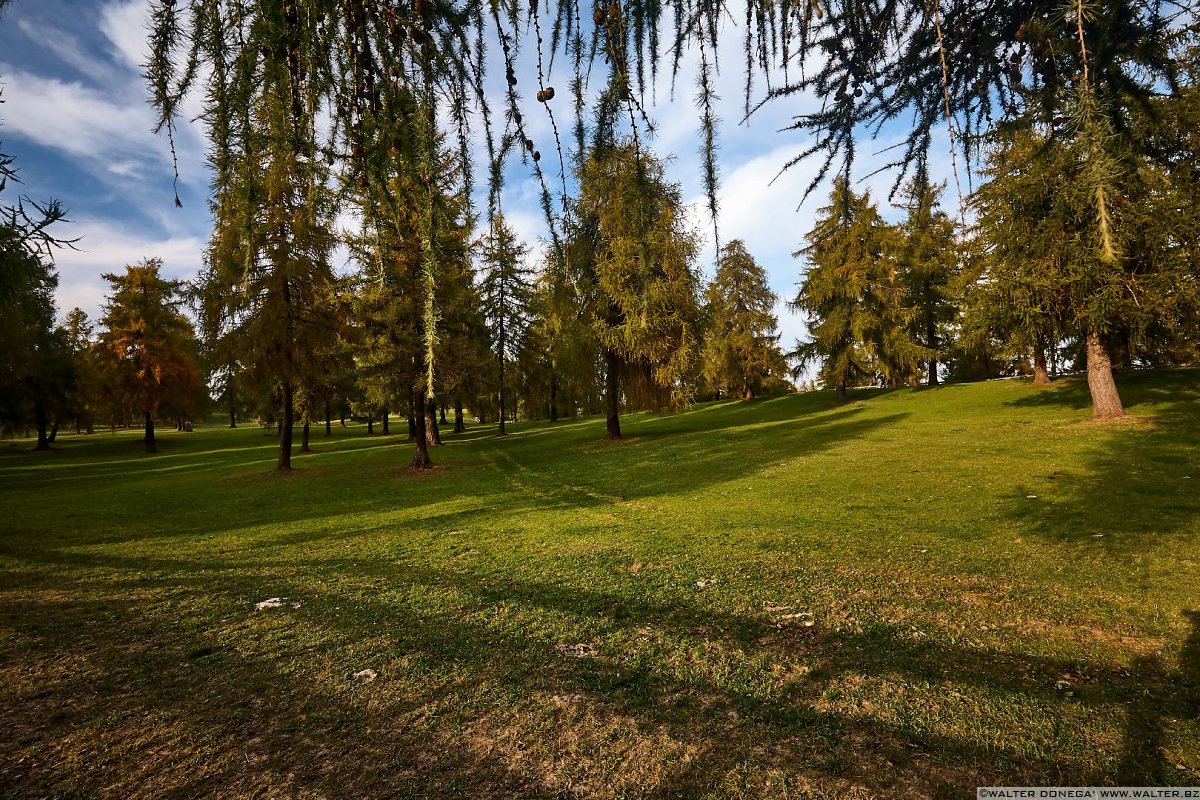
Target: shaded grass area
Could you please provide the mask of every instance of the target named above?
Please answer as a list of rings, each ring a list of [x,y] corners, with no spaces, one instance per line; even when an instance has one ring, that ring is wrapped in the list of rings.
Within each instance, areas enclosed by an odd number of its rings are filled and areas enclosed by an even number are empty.
[[[602,442],[603,420],[516,425],[505,440],[479,425],[433,452],[443,470],[412,474],[403,437],[367,437],[360,426],[313,438],[317,453],[296,458],[296,475],[271,476],[274,439],[253,428],[163,434],[160,455],[144,456],[134,434],[65,437],[49,455],[0,447],[0,730],[0,795],[17,797],[180,796],[665,798],[676,797],[965,797],[984,784],[1200,784],[1200,371],[1122,375],[1121,390],[1136,424],[1091,425],[1081,380],[1040,392],[1016,381],[856,394],[842,407],[825,394],[698,406],[684,415],[627,417],[625,442]],[[283,607],[256,611],[255,602],[285,596]]]

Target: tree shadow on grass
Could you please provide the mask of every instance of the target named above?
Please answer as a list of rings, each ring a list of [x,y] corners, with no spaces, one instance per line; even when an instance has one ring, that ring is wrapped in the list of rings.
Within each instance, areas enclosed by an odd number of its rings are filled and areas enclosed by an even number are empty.
[[[828,451],[845,442],[865,437],[907,418],[907,413],[870,416],[859,406],[850,406],[823,413],[780,420],[772,415],[704,415],[714,426],[680,428],[677,420],[666,421],[661,428],[648,424],[638,429],[637,436],[618,448],[603,447],[592,442],[566,446],[573,457],[565,464],[557,453],[551,462],[535,450],[511,445],[484,451],[484,456],[513,488],[564,506],[597,506],[663,495],[693,492],[752,475],[781,462]]]
[[[1114,374],[1123,403],[1127,410],[1146,404],[1173,404],[1178,402],[1182,396],[1195,403],[1197,388],[1200,384],[1200,370],[1194,369],[1117,370]],[[1048,387],[1029,387],[1029,393],[1020,398],[1005,404],[1017,408],[1066,408],[1081,410],[1091,408],[1091,401],[1086,376],[1077,375],[1057,379]]]
[[[1061,541],[1072,542],[1124,554],[1180,536],[1191,538],[1200,534],[1196,521],[1200,518],[1200,386],[1186,379],[1197,375],[1195,371],[1168,372],[1171,380],[1135,381],[1126,393],[1133,405],[1152,405],[1155,416],[1128,423],[1095,425],[1082,433],[1094,441],[1082,469],[1075,471],[1051,471],[1045,478],[1052,483],[1043,492],[1031,486],[1018,486],[1009,499],[1009,517],[1031,533]],[[1086,395],[1086,388],[1073,387],[1044,395]]]
[[[758,780],[772,770],[834,798],[864,789],[879,796],[962,796],[978,784],[1095,785],[1136,778],[1167,786],[1188,780],[1163,758],[1169,720],[1194,718],[1200,697],[1200,612],[1188,612],[1193,627],[1176,671],[1149,657],[1131,669],[917,638],[889,624],[853,629],[778,627],[767,619],[703,607],[692,601],[667,602],[584,587],[344,559],[300,564],[315,575],[301,608],[255,613],[245,604],[248,576],[206,586],[182,569],[171,601],[80,598],[77,584],[55,589],[75,596],[3,603],[3,622],[31,626],[40,636],[11,641],[0,668],[16,664],[20,680],[3,687],[1,718],[18,734],[0,748],[9,754],[6,780],[13,796],[34,796],[70,787],[81,793],[318,793],[331,796],[526,797],[626,796],[664,798],[719,793],[738,771],[749,776],[748,796],[763,796]],[[943,683],[971,687],[1016,708],[1079,704],[1105,710],[1125,708],[1123,753],[1109,760],[1077,761],[990,735],[977,709],[935,724],[924,717]],[[898,681],[911,695],[913,717],[830,703],[830,691],[866,677]],[[801,679],[764,686],[723,676],[719,657],[737,653],[807,670]],[[659,634],[677,653],[707,653],[713,670],[650,649],[630,653],[621,648],[633,631]],[[87,757],[99,738],[126,739],[98,762]],[[74,677],[49,675],[55,659],[79,658]],[[379,682],[357,686],[350,673],[367,665],[380,671]],[[1055,688],[1063,674],[1082,676],[1073,700]],[[190,613],[181,593],[213,600],[217,607]],[[460,595],[457,603],[428,602],[449,586]],[[578,658],[579,640],[596,650]],[[335,577],[357,588],[335,590]],[[1020,727],[1002,712],[997,721]]]

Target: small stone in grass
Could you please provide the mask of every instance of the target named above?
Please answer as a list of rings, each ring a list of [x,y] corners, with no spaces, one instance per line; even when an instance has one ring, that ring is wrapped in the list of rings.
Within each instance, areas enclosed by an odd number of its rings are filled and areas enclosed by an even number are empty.
[[[554,647],[560,653],[577,658],[583,658],[595,656],[595,646],[585,643],[577,643],[575,644],[559,644]]]
[[[278,597],[274,597],[259,602],[255,604],[255,609],[260,611],[267,609],[277,608],[281,607],[287,598]]]
[[[704,578],[696,581],[697,588],[704,589],[716,583],[716,578]]]
[[[374,681],[378,677],[378,673],[374,670],[369,668],[354,673],[353,678],[356,682],[363,683],[369,683]]]

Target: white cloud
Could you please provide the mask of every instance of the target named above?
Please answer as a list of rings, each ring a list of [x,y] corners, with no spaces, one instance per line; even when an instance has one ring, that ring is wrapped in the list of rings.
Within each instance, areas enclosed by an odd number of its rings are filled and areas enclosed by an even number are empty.
[[[136,263],[144,258],[162,258],[164,276],[173,279],[190,279],[195,277],[201,266],[206,242],[199,237],[155,237],[143,231],[130,231],[116,223],[97,219],[85,219],[71,226],[69,233],[72,237],[80,237],[76,250],[61,250],[55,258],[60,283],[56,295],[60,316],[74,307],[80,307],[94,319],[98,319],[108,285],[101,276],[105,273],[121,273],[127,264]]]
[[[100,27],[101,31],[113,46],[116,54],[125,65],[140,72],[148,61],[148,38],[147,21],[149,12],[147,0],[126,0],[109,4],[102,10]]]
[[[101,81],[112,77],[112,69],[108,64],[87,54],[79,40],[68,34],[39,25],[35,25],[27,19],[23,18],[17,21],[16,26],[28,38],[41,49],[51,52],[72,68],[87,77]]]

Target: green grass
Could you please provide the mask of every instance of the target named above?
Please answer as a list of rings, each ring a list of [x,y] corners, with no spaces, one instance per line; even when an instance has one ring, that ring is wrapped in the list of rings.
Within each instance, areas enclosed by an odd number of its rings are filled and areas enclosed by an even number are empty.
[[[683,415],[626,417],[624,442],[601,442],[603,420],[515,425],[507,440],[479,425],[433,452],[442,469],[419,475],[404,469],[412,447],[400,437],[366,437],[361,426],[313,437],[317,453],[297,458],[295,475],[271,475],[274,439],[252,427],[161,433],[161,454],[145,457],[135,434],[64,436],[50,455],[0,448],[0,797],[793,797],[973,797],[975,785],[1200,785],[1200,371],[1122,375],[1122,392],[1138,423],[1091,425],[1082,380],[1041,392],[1015,381],[928,389],[857,392],[840,408],[827,393],[697,407]],[[286,596],[284,607],[256,612],[258,600]],[[379,673],[369,684],[352,677],[366,668]]]

